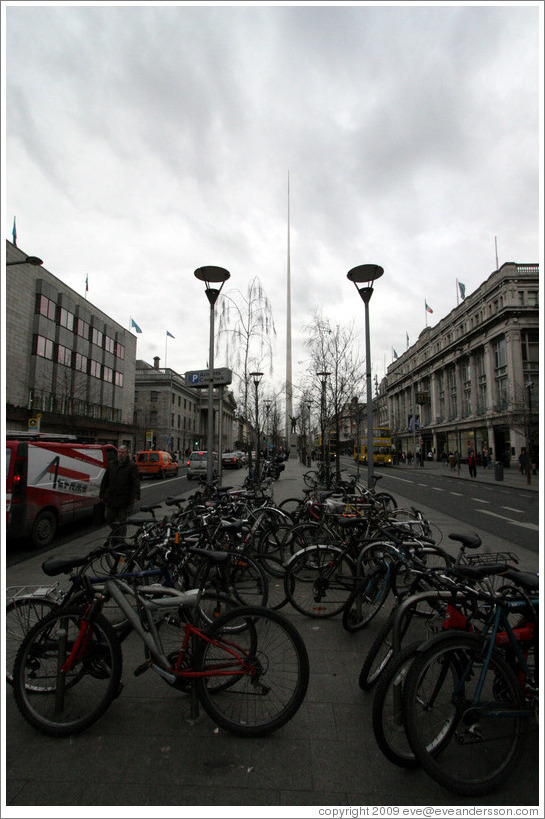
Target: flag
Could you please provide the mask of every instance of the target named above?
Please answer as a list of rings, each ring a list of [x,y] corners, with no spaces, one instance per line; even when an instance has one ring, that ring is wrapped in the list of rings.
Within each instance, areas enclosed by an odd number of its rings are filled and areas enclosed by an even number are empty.
[[[88,274],[86,275],[85,292],[88,292]]]
[[[397,359],[399,357],[397,352],[394,347],[393,349],[392,347],[393,351],[393,355],[394,359]]]
[[[425,301],[425,307],[426,311],[430,313],[430,314],[434,312],[433,311],[432,308],[428,305],[427,301]]]
[[[463,301],[465,298],[465,285],[460,282],[458,282],[458,286],[460,291],[460,294]]]
[[[409,348],[409,335],[410,334],[406,333],[406,337],[407,349]]]
[[[137,333],[141,333],[142,331],[140,327],[137,324],[131,316],[131,322],[130,327],[132,330],[133,326],[136,332]]]
[[[12,232],[13,242],[14,245],[17,246],[16,242],[17,238],[16,221],[16,217],[14,217],[13,224]]]
[[[170,337],[174,339],[175,338],[167,329],[166,333],[167,337]]]

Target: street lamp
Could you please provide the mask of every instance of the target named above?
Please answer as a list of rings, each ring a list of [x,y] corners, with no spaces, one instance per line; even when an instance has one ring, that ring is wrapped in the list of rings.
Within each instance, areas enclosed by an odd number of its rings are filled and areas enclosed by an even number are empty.
[[[311,413],[312,403],[310,400],[306,405],[308,412],[308,442],[306,452],[306,458],[307,456],[306,465],[311,467],[311,453],[312,449],[311,438]]]
[[[372,402],[371,360],[369,318],[369,304],[373,291],[373,282],[383,275],[384,271],[382,267],[372,264],[365,264],[353,268],[348,272],[347,277],[355,286],[364,303],[365,309],[366,359],[366,385],[367,407],[367,455],[368,477],[368,487],[372,490],[374,482],[374,460],[373,437]]]
[[[255,411],[256,433],[257,444],[256,445],[256,467],[255,474],[258,485],[260,481],[260,439],[258,413],[258,389],[260,381],[263,376],[263,372],[253,372],[248,374],[253,380],[255,388]]]
[[[35,256],[26,256],[24,259],[16,261],[6,262],[6,266],[10,266],[22,264],[30,264],[35,266],[39,266],[43,264],[43,260]]]
[[[329,475],[329,461],[326,462],[325,428],[326,404],[326,390],[327,378],[331,373],[327,371],[317,373],[317,376],[321,378],[321,412],[320,416],[321,434],[322,464],[322,469],[325,471],[326,479]]]
[[[268,449],[270,444],[269,439],[269,415],[271,407],[271,400],[266,400],[265,403],[265,423],[263,432],[266,439],[266,442]]]
[[[215,266],[204,266],[195,270],[194,274],[197,279],[204,282],[206,287],[205,292],[210,304],[210,327],[209,360],[208,407],[207,454],[207,485],[212,486],[214,465],[213,461],[214,447],[214,432],[213,401],[214,389],[213,380],[214,358],[214,307],[225,282],[230,278],[230,274],[226,269]],[[219,289],[210,285],[220,284]]]
[[[531,485],[531,477],[533,469],[531,461],[532,457],[531,449],[532,445],[532,393],[533,383],[530,379],[525,385],[528,393],[528,419],[526,427],[526,459],[527,483]]]

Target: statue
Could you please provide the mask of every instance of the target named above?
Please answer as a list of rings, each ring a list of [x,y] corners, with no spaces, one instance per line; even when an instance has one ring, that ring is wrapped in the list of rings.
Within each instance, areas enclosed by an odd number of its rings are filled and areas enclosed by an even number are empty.
[[[298,416],[290,416],[291,424],[291,432],[294,433],[296,432],[296,423],[298,419]]]

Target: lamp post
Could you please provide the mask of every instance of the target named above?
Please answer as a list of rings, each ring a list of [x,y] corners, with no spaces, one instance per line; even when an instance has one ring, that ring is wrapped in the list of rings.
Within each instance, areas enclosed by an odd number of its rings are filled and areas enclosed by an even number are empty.
[[[531,392],[533,387],[533,382],[530,380],[525,383],[528,395],[528,418],[526,426],[526,476],[527,484],[531,484],[531,477],[533,469],[531,461],[532,461],[531,449],[532,443],[532,396]]]
[[[259,372],[248,373],[253,380],[255,388],[255,414],[256,436],[256,467],[255,474],[258,485],[260,481],[260,441],[259,422],[258,409],[259,411],[258,402],[258,389],[263,373]]]
[[[213,413],[214,389],[213,380],[214,358],[214,311],[215,305],[225,281],[230,278],[230,274],[226,269],[215,266],[206,266],[195,269],[194,274],[197,279],[205,283],[205,291],[210,307],[210,327],[209,360],[208,407],[207,452],[207,482],[210,487],[213,479],[214,464],[213,460],[214,446],[214,422]],[[220,284],[219,288],[210,286],[213,284]]]
[[[372,490],[374,481],[374,460],[373,437],[372,402],[371,360],[369,318],[369,304],[373,291],[373,282],[383,275],[384,271],[382,267],[372,264],[365,264],[353,268],[348,272],[347,277],[355,286],[364,303],[365,313],[366,357],[366,387],[367,409],[367,455],[368,477],[368,487]]]
[[[312,433],[311,418],[311,413],[312,403],[310,400],[306,405],[308,412],[308,441],[306,453],[306,466],[311,466],[311,458],[312,444],[311,437]]]
[[[265,408],[265,419],[264,430],[263,430],[266,440],[267,449],[269,449],[269,415],[271,406],[271,402],[272,401],[268,400],[264,402]]]
[[[327,378],[331,373],[327,371],[317,373],[317,376],[321,378],[321,410],[320,415],[321,437],[322,463],[322,469],[325,471],[326,479],[329,475],[329,461],[326,462],[325,428],[326,406],[326,390]]]
[[[6,262],[6,266],[10,266],[22,264],[30,264],[34,266],[39,266],[43,264],[43,260],[35,256],[26,256],[25,259],[16,261]]]

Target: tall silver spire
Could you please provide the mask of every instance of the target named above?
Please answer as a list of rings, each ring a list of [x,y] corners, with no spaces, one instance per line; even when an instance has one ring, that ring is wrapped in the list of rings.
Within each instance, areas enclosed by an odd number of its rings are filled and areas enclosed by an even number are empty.
[[[292,360],[291,325],[291,271],[290,248],[290,195],[289,172],[288,170],[288,218],[287,241],[287,299],[286,322],[286,441],[288,454],[291,456],[291,421],[293,413]]]

